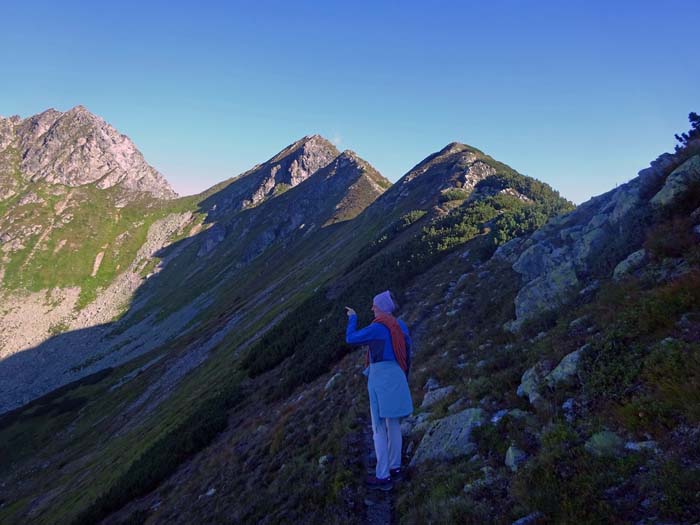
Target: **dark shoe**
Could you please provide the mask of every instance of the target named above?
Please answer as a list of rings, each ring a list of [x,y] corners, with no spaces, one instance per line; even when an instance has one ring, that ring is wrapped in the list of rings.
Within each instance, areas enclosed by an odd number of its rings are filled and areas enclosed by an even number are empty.
[[[387,491],[391,490],[393,486],[392,481],[390,477],[384,479],[376,478],[376,476],[368,476],[366,482],[368,487],[374,489],[378,489],[383,491]]]
[[[392,480],[398,480],[402,478],[403,476],[403,472],[401,468],[399,467],[400,468],[390,469],[390,476]]]

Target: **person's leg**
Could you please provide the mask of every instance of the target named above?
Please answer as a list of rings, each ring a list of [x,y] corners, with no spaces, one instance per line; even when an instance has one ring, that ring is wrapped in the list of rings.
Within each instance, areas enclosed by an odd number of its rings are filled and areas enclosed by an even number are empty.
[[[390,469],[397,469],[401,467],[402,436],[399,418],[386,418],[388,429],[388,447],[389,465]]]
[[[370,392],[370,407],[374,446],[377,459],[376,472],[377,479],[385,479],[389,477],[389,463],[388,442],[386,418],[380,418],[376,399]]]

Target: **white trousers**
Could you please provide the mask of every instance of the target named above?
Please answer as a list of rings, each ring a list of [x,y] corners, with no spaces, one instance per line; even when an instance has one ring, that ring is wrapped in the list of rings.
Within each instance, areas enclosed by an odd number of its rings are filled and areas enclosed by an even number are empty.
[[[376,477],[380,479],[385,479],[389,477],[391,469],[399,468],[401,465],[401,460],[402,438],[399,418],[380,418],[375,407],[371,407],[371,416],[375,451],[377,459],[376,472]]]

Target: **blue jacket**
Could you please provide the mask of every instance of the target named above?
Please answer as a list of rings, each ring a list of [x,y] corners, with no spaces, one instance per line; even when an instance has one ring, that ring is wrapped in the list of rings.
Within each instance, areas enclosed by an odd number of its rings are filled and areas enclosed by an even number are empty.
[[[364,328],[357,330],[357,315],[351,315],[348,320],[348,324],[346,332],[346,342],[350,344],[363,345],[369,345],[370,364],[385,361],[397,361],[394,353],[389,329],[380,323],[372,323]],[[405,338],[408,370],[410,370],[412,349],[412,341],[408,329],[403,321],[399,319],[397,319]]]

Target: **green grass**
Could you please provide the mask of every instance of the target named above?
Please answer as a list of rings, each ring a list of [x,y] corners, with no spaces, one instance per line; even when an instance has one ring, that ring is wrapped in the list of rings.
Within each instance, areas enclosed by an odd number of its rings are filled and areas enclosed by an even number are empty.
[[[73,286],[79,286],[81,290],[77,306],[81,308],[93,301],[99,290],[109,285],[117,275],[127,269],[145,240],[149,228],[154,222],[170,213],[189,209],[192,205],[192,199],[182,199],[174,201],[159,201],[146,195],[133,199],[123,208],[115,208],[115,201],[120,198],[120,188],[103,190],[91,185],[74,188],[63,188],[66,193],[61,196],[52,195],[47,184],[39,183],[32,187],[34,191],[46,200],[46,204],[26,205],[16,210],[14,228],[24,225],[42,224],[45,229],[54,221],[53,229],[40,246],[36,245],[41,236],[37,235],[24,239],[25,249],[12,254],[6,266],[3,286],[7,289],[24,289],[32,291]],[[54,220],[53,207],[70,192],[72,196],[66,211],[74,217],[66,224]],[[95,276],[91,276],[96,255],[104,251],[104,256]]]

